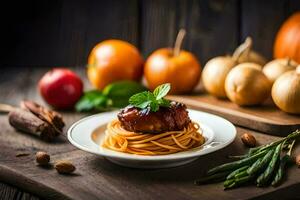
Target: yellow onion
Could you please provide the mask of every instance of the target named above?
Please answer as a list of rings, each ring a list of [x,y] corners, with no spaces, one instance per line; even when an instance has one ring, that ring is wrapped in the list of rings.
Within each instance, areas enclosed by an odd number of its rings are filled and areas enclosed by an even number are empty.
[[[276,59],[271,61],[265,65],[263,69],[263,73],[267,76],[269,80],[273,83],[279,76],[288,71],[295,70],[297,66],[297,63],[294,61],[290,59],[286,58],[282,58],[280,59]]]
[[[300,66],[298,66],[296,70],[286,72],[279,77],[274,83],[272,89],[272,98],[275,104],[282,110],[288,113],[296,114],[300,114]]]
[[[212,59],[207,62],[202,73],[202,78],[203,84],[206,90],[211,94],[217,97],[221,98],[226,97],[226,94],[224,86],[225,81],[226,77],[229,72],[237,63],[231,56],[220,56]]]
[[[253,42],[252,41],[251,37],[247,37],[244,43],[239,46],[235,51],[233,54],[233,57],[236,57],[238,63],[243,63],[247,62],[256,63],[260,65],[262,65],[266,64],[267,60],[263,56],[252,49]]]
[[[243,63],[238,65],[229,72],[226,78],[225,83],[225,90],[228,98],[233,102],[239,105],[243,106],[252,105],[256,105],[261,103],[265,101],[270,95],[271,83],[261,70],[261,66],[257,64],[253,63]]]
[[[239,63],[249,62],[256,63],[260,65],[262,65],[266,64],[267,60],[261,55],[255,51],[253,50],[249,50],[251,51],[247,51],[240,56],[238,60]]]
[[[211,94],[217,97],[222,98],[226,97],[225,87],[224,86],[226,77],[230,70],[234,67],[241,62],[248,62],[250,59],[258,63],[263,63],[263,58],[251,50],[252,44],[252,40],[248,37],[234,52],[232,56],[222,56],[216,57],[212,59],[207,62],[202,73],[202,78],[203,84],[206,90]]]

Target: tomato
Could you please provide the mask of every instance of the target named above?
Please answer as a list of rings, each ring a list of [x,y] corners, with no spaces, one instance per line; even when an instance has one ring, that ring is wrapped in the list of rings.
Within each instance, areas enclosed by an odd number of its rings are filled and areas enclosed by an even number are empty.
[[[75,104],[79,99],[82,95],[83,91],[83,84],[79,76],[72,71],[68,69],[64,68],[54,68],[45,74],[40,80],[38,85],[40,93],[43,98],[47,103],[55,108],[60,109],[69,109],[73,108]]]

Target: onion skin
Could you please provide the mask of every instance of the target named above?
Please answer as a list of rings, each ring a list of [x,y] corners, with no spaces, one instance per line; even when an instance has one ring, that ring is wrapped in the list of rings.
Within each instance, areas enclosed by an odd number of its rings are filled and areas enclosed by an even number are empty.
[[[260,65],[253,63],[244,63],[238,65],[231,70],[227,76],[225,82],[225,90],[228,98],[233,102],[241,106],[245,106],[256,105],[263,103],[270,95],[271,83],[266,76],[262,73]]]
[[[290,71],[286,72],[277,79],[274,83],[272,89],[272,98],[274,102],[282,111],[293,114],[300,114],[300,70],[295,71],[294,69],[294,71]]]
[[[226,98],[225,86],[225,80],[227,75],[232,68],[237,64],[232,57],[228,56],[220,56],[212,59],[207,62],[203,70],[202,74],[202,78],[203,84],[206,90],[212,95],[221,98]]]
[[[248,51],[250,52],[245,52],[242,54],[241,55],[238,60],[238,63],[243,63],[248,62],[255,63],[261,65],[265,65],[267,62],[266,58],[263,57],[263,56],[256,52],[252,50]]]
[[[284,73],[288,71],[295,70],[297,66],[297,63],[294,61],[287,58],[283,58],[281,59],[276,59],[271,61],[264,66],[263,71],[263,72],[268,78],[273,84],[277,78]]]

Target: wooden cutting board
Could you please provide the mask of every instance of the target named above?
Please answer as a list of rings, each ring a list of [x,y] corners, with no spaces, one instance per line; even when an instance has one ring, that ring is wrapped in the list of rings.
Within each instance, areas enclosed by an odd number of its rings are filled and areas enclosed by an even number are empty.
[[[298,191],[300,186],[300,177],[299,170],[295,165],[288,170],[288,179],[278,188],[269,187],[265,188],[258,188],[253,185],[246,186],[232,190],[224,191],[222,183],[209,184],[200,186],[193,185],[194,180],[204,175],[207,170],[214,166],[228,161],[227,156],[243,153],[246,149],[240,140],[240,135],[250,130],[238,128],[238,136],[234,142],[228,147],[216,152],[201,157],[197,160],[189,164],[174,168],[149,170],[145,169],[138,169],[122,167],[112,163],[104,158],[79,150],[74,147],[63,137],[52,143],[46,143],[37,138],[27,134],[19,133],[10,127],[5,116],[0,116],[0,144],[1,148],[0,161],[0,181],[4,182],[22,189],[44,199],[63,199],[86,200],[107,199],[118,200],[122,199],[127,200],[150,200],[154,199],[195,200],[200,199],[205,200],[224,199],[222,200],[241,199],[274,199],[279,195],[283,195],[289,199],[300,198]],[[71,175],[59,175],[53,167],[54,162],[62,159],[66,159],[71,161],[76,167],[75,173]],[[40,150],[48,152],[51,156],[51,163],[53,164],[48,167],[41,167],[36,165],[35,160],[35,153]],[[272,136],[252,132],[260,143],[267,143],[279,138]],[[70,113],[64,115],[68,127],[75,121],[83,116]],[[19,153],[28,153],[28,156],[16,157]],[[293,153],[300,152],[298,146]]]
[[[191,108],[208,112],[221,116],[227,119],[233,123],[237,125],[241,126],[273,135],[284,136],[297,129],[300,129],[300,115],[291,115],[283,112],[278,109],[271,100],[268,101],[263,104],[264,105],[252,107],[241,107],[227,100],[218,99],[210,95],[206,94],[201,94],[197,95],[186,95],[170,96],[167,98],[184,103]]]
[[[109,199],[116,200],[125,199],[136,200],[140,199],[147,200],[157,199],[204,200],[210,200],[221,199],[225,200],[238,199],[276,199],[279,195],[291,199],[299,198],[300,176],[299,169],[295,166],[289,168],[286,181],[278,188],[269,187],[265,188],[257,188],[253,184],[232,190],[224,191],[222,183],[197,186],[193,184],[194,180],[204,175],[208,168],[228,161],[227,155],[241,154],[247,150],[240,140],[240,135],[250,130],[237,127],[238,136],[232,144],[222,150],[201,157],[194,162],[184,166],[166,169],[147,170],[127,168],[116,165],[103,158],[77,149],[69,143],[65,137],[61,137],[53,143],[47,143],[33,136],[15,131],[9,124],[6,115],[0,115],[0,145],[1,149],[0,158],[0,181],[15,186],[45,199],[73,199],[78,200]],[[36,82],[48,69],[30,69],[22,71],[11,68],[0,71],[0,89],[0,102],[16,105],[24,98],[31,99],[41,103],[43,102],[36,91]],[[59,175],[52,166],[44,168],[36,165],[34,154],[40,150],[48,152],[51,156],[51,163],[63,159],[69,159],[77,168],[73,175]],[[73,123],[86,115],[66,111],[63,115],[67,125],[66,129]],[[279,138],[252,131],[259,143],[267,143]],[[16,157],[17,153],[28,153],[28,156]],[[296,146],[294,153],[300,153],[300,146]]]

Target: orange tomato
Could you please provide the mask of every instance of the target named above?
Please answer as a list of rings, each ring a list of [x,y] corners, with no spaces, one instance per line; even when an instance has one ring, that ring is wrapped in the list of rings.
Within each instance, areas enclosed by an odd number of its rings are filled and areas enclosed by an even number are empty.
[[[113,82],[121,80],[131,80],[140,81],[143,71],[143,59],[139,52],[137,48],[131,44],[127,42],[119,40],[106,40],[96,45],[92,50],[88,58],[88,68],[87,72],[88,78],[94,87],[98,89],[103,89],[107,85]]]
[[[158,86],[164,83],[171,83],[171,89],[170,94],[179,94],[191,92],[197,84],[199,80],[201,71],[201,67],[196,57],[192,53],[182,50],[180,52],[178,56],[173,56],[173,49],[163,48],[152,53],[145,63],[144,75],[150,90],[154,90]]]

